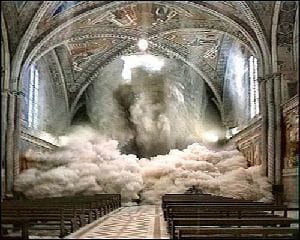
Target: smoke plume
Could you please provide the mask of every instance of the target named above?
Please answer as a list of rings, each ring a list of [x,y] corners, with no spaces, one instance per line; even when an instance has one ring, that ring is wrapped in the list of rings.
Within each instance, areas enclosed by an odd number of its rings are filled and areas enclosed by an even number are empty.
[[[61,146],[54,152],[41,152],[30,150],[26,152],[26,157],[31,167],[20,174],[15,182],[15,190],[23,192],[26,197],[31,198],[83,195],[88,195],[98,193],[121,193],[123,203],[140,198],[143,203],[158,203],[164,193],[182,193],[188,188],[194,185],[201,188],[203,192],[218,195],[243,199],[262,201],[270,201],[272,196],[267,178],[262,175],[260,166],[247,168],[247,162],[241,153],[234,149],[219,151],[211,150],[197,143],[192,144],[183,150],[173,149],[167,154],[149,158],[139,158],[132,154],[122,154],[118,147],[118,142],[102,135],[90,127],[76,127],[70,134],[59,138]]]

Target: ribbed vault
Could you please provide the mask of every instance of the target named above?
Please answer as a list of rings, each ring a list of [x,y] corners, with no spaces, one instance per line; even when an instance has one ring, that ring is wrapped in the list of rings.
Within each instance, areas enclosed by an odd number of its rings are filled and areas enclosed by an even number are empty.
[[[255,6],[242,1],[236,2],[204,1],[151,1],[144,2],[134,1],[55,1],[50,3],[38,3],[34,5],[37,9],[34,21],[27,25],[26,37],[21,43],[14,56],[15,62],[15,74],[22,81],[27,68],[32,63],[42,61],[48,63],[54,86],[59,96],[63,97],[70,112],[70,116],[74,116],[85,100],[86,92],[90,85],[97,81],[105,68],[124,55],[141,54],[136,42],[141,38],[146,38],[149,43],[148,53],[168,59],[186,66],[197,75],[198,81],[205,83],[205,87],[210,94],[209,101],[213,102],[223,119],[224,113],[224,104],[228,103],[228,99],[224,99],[224,77],[229,68],[228,58],[234,46],[238,46],[244,57],[255,56],[260,64],[259,75],[269,70],[269,51],[264,34],[268,25],[262,23],[258,16],[259,11],[272,13],[272,9],[260,9]],[[5,7],[18,15],[30,10],[33,6],[27,2],[15,4],[9,4]],[[19,73],[17,66],[21,66]]]

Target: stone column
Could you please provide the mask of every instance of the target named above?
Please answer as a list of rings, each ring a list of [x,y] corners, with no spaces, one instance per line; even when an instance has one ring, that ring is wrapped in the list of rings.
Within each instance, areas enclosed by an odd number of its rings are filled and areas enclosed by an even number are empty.
[[[282,204],[284,198],[283,194],[282,175],[282,166],[281,168],[282,158],[281,148],[282,140],[281,142],[282,137],[281,126],[282,128],[281,107],[281,75],[279,74],[273,74],[274,88],[274,102],[275,114],[274,118],[275,122],[275,130],[274,128],[275,134],[275,154],[274,158],[275,168],[275,183],[273,186],[273,193],[277,204]]]
[[[274,97],[275,117],[275,184],[280,186],[281,182],[281,174],[282,176],[281,167],[281,140],[282,136],[281,135],[281,78],[280,74],[275,74],[273,75],[274,83]]]
[[[14,141],[14,150],[13,148],[14,156],[14,167],[13,171],[14,179],[16,178],[20,171],[19,160],[19,143],[20,135],[21,113],[21,106],[23,98],[23,96],[24,96],[22,92],[19,92],[16,94],[15,105],[16,112],[15,110],[15,122]]]
[[[274,129],[275,129],[274,119],[275,115],[274,98],[274,87],[273,76],[269,74],[266,78],[267,82],[266,83],[267,105],[268,123],[267,145],[268,155],[267,157],[268,161],[268,171],[267,169],[269,181],[273,186],[274,182],[274,173],[275,175],[274,168],[274,159],[275,153],[274,149],[275,145],[275,133]]]
[[[7,121],[7,109],[8,97],[8,93],[7,89],[3,89],[1,92],[1,188],[2,186],[1,193],[1,199],[3,199],[5,195],[6,185],[6,175],[7,177],[6,170],[6,161],[5,163],[6,155],[6,145],[7,147],[6,141]]]
[[[5,166],[6,177],[5,182],[5,191],[6,195],[11,195],[13,192],[14,169],[14,152],[15,144],[14,140],[15,122],[15,100],[16,96],[14,92],[10,91],[9,93],[8,91],[7,117],[7,121],[6,142],[6,146],[5,153],[6,151]]]
[[[259,94],[260,105],[261,119],[261,161],[263,173],[264,174],[267,176],[267,125],[268,127],[267,120],[267,114],[266,95],[266,80],[260,77],[258,78]]]

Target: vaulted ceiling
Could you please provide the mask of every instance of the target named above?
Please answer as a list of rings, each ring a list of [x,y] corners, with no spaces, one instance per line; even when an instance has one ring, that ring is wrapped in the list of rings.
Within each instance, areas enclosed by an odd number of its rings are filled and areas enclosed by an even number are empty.
[[[148,1],[16,1],[3,3],[4,11],[3,11],[10,36],[14,35],[14,40],[10,42],[10,49],[12,53],[18,54],[18,45],[25,33],[29,39],[27,47],[22,56],[22,65],[24,69],[30,62],[42,59],[50,65],[57,90],[64,96],[70,109],[74,109],[85,87],[96,78],[102,68],[121,55],[139,52],[136,44],[139,38],[147,38],[150,44],[149,49],[151,53],[181,60],[195,70],[211,89],[213,93],[217,104],[222,105],[222,93],[224,73],[226,68],[226,59],[233,43],[238,41],[247,54],[267,58],[270,53],[268,48],[270,44],[271,22],[275,1]],[[286,5],[290,14],[295,12],[295,2]],[[35,25],[32,29],[27,27]]]

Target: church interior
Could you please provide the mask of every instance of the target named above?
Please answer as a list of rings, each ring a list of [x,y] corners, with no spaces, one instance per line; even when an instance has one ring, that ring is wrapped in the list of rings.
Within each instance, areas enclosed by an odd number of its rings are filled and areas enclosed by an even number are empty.
[[[43,239],[47,238],[86,239],[295,239],[299,236],[299,10],[299,1],[1,1],[1,239]]]

